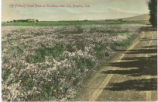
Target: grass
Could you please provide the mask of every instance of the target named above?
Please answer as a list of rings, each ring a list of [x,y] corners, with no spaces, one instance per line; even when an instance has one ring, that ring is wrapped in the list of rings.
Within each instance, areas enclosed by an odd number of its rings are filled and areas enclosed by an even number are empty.
[[[77,30],[70,33],[75,34],[79,34],[83,33],[83,28],[82,30],[81,26],[76,26],[76,28]]]
[[[29,55],[26,57],[26,61],[30,63],[44,62],[43,61],[45,60],[45,56],[50,56],[57,57],[63,53],[63,45],[59,43],[60,44],[55,44],[57,45],[53,48],[48,48],[42,45],[41,46],[39,49],[37,49],[33,55]]]
[[[19,77],[17,75],[19,74],[20,70],[24,68],[25,66],[21,63],[17,63],[13,66],[16,68],[16,75],[13,75],[15,76],[11,79],[13,80],[11,80],[6,84],[9,86],[13,84],[18,82],[19,81]]]
[[[81,76],[80,75],[79,71],[76,69],[72,68],[72,70],[68,73],[67,77],[69,80],[76,79],[74,80],[73,81],[73,85],[76,86],[79,81]]]
[[[23,49],[27,48],[27,45],[24,43],[20,43],[18,46]]]
[[[85,49],[85,43],[82,41],[78,41],[77,43],[76,41],[76,46],[78,50],[80,50],[84,51]]]
[[[27,91],[32,89],[34,85],[33,79],[30,77],[29,76],[29,75],[25,77],[24,76],[21,82],[20,86],[23,91]]]
[[[11,37],[12,34],[8,33],[10,34],[7,34],[8,39],[10,37]]]
[[[27,30],[23,29],[19,29],[21,30],[13,30],[12,33],[23,33]]]
[[[127,29],[127,31],[122,31],[116,33],[118,34],[122,34],[120,35],[126,34],[130,34],[131,32],[130,33]]]
[[[97,30],[97,28],[91,28],[89,32],[92,33],[96,32]]]
[[[96,28],[91,28],[89,32],[90,33],[101,32],[105,33],[109,33],[113,35],[120,34],[127,34],[131,33],[127,30],[119,30],[122,28],[119,26],[111,26],[112,29],[113,27],[113,29],[109,30],[103,29],[105,30],[100,30]],[[115,29],[116,30],[112,30],[114,29]]]
[[[66,50],[70,52],[74,52],[75,50],[72,46],[71,44],[67,44],[66,46]]]
[[[129,34],[130,32],[131,31],[125,30],[116,30],[118,31],[111,30],[107,30],[106,32],[114,35],[119,34]]]
[[[6,80],[11,73],[11,70],[6,68],[2,68],[2,79],[5,80]]]
[[[73,84],[71,85],[76,86],[79,81],[81,76],[80,77],[80,73],[78,69],[72,68],[61,68],[60,70],[59,68],[59,74],[64,77],[67,77],[65,78],[68,83],[69,81],[69,84]]]
[[[16,52],[18,54],[22,54],[23,52],[23,51],[19,46],[15,46],[10,48],[7,50],[7,52],[8,54],[14,52]]]
[[[52,81],[47,81],[45,80],[41,87],[42,92],[38,94],[34,95],[31,95],[27,98],[30,100],[35,101],[39,100],[37,101],[44,100],[48,100],[54,97],[60,98],[61,94],[67,93],[66,92],[69,86],[67,83],[60,82],[59,75],[55,72],[54,72],[50,75],[49,79]],[[25,85],[28,84],[27,82]],[[30,79],[31,83],[32,83],[32,82]],[[29,80],[28,82],[30,83]],[[30,88],[32,87],[31,85]]]
[[[82,20],[84,21],[42,21],[34,23],[32,22],[12,22],[6,23],[8,22],[2,22],[2,26],[72,26],[87,25],[109,25],[113,24],[111,25],[116,24],[147,24],[143,21],[124,21],[124,22],[116,20],[108,20],[110,21],[102,20],[86,21]]]
[[[74,59],[77,65],[81,72],[84,72],[86,68],[87,69],[92,69],[94,65],[94,62],[90,60],[92,59],[81,58],[79,59]]]
[[[76,26],[74,27],[78,30],[68,31],[66,31],[65,28],[54,31],[56,32],[66,34],[79,34],[83,33],[83,30],[81,26]]]
[[[14,41],[19,40],[17,38],[15,39],[9,39],[6,41],[2,41],[2,47],[6,45],[10,44]]]
[[[42,92],[41,97],[45,98],[43,99],[48,99],[54,96],[57,97],[58,97],[63,93],[62,89],[63,87],[65,92],[67,89],[66,82],[65,84],[60,82],[59,80],[59,76],[57,74],[53,73],[52,76],[52,77],[51,81],[47,81],[46,84],[45,82],[42,88],[43,91]]]
[[[6,45],[10,44],[9,43],[8,41],[2,41],[2,48]]]
[[[11,80],[9,81],[7,85],[9,86],[13,84],[18,82],[19,80],[17,76],[16,76]]]
[[[137,34],[136,34],[134,35],[133,35],[127,40],[122,41],[119,45],[120,47],[121,45],[122,49],[127,48],[137,36]]]
[[[137,36],[137,34],[134,35],[133,35],[127,40],[125,40],[119,43],[115,43],[111,44],[111,49],[116,50],[122,49],[126,49],[133,41]]]
[[[79,34],[83,33],[83,28],[82,30],[81,26],[76,26],[74,27],[78,30],[70,31],[65,31],[62,33],[67,34]]]
[[[7,53],[9,54],[13,52],[17,53],[18,54],[23,54],[24,51],[23,50],[28,46],[26,44],[22,43],[21,43],[17,46],[13,46],[9,48],[8,47]],[[4,47],[10,44],[12,44],[10,43],[16,39],[10,39],[6,41],[2,41],[2,49],[3,51]]]
[[[76,51],[76,49],[77,47],[77,50],[81,50],[84,51],[85,49],[85,43],[82,41],[79,41],[75,42],[76,48],[75,47],[71,47],[74,45],[68,44],[66,46],[66,50],[70,52],[72,52]]]
[[[105,58],[106,54],[107,55],[109,54],[104,50],[106,50],[106,46],[100,42],[99,43],[95,43],[95,48],[94,46],[95,54],[95,55],[97,59],[101,59]]]

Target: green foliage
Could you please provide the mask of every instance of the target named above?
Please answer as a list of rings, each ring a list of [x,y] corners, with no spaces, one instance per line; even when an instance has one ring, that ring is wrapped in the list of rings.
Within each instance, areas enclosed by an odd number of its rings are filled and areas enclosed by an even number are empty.
[[[42,83],[41,86],[41,91],[42,89],[41,93],[40,93],[36,95],[31,95],[30,94],[29,99],[33,101],[48,100],[54,97],[59,98],[60,98],[61,95],[66,93],[68,88],[69,88],[69,85],[66,83],[61,82],[60,79],[59,75],[55,72],[53,72],[48,78],[50,81],[44,79],[40,79],[44,81],[43,85]]]
[[[79,41],[81,42],[76,42],[76,46],[78,50],[80,50],[84,51],[85,49],[85,43],[82,41],[83,42]]]
[[[96,28],[91,28],[89,32],[92,33],[96,32],[109,33],[111,35],[123,34],[127,34],[131,33],[127,30],[120,30],[120,27],[118,26],[112,26],[110,27],[114,29],[106,30],[107,29],[103,30],[100,30]]]
[[[72,31],[68,31],[64,29],[66,28],[57,30],[54,32],[57,32],[65,34],[79,34],[83,33],[83,28],[80,27],[82,26],[75,26],[76,28],[76,30]]]
[[[44,99],[48,99],[54,96],[56,97],[60,97],[61,94],[66,92],[68,88],[68,85],[65,83],[60,82],[59,76],[54,72],[53,74],[52,72],[51,81],[46,81],[42,86],[42,91],[41,95]]]
[[[11,37],[12,34],[8,33],[10,34],[7,34],[7,37]]]
[[[74,80],[73,80],[73,84],[74,86],[77,85],[78,81],[79,82],[81,76],[80,75],[79,71],[76,69],[72,68],[72,70],[68,73],[67,78],[71,81],[73,79],[76,79]]]
[[[75,59],[75,61],[77,65],[81,72],[84,72],[86,70],[84,69],[89,69],[93,68],[94,64],[93,60],[92,62],[91,59],[81,58],[79,59]]]
[[[7,41],[2,41],[2,48],[8,44],[10,43]]]
[[[137,36],[136,34],[134,35],[133,35],[127,40],[122,41],[120,44],[121,47],[123,48],[127,48]]]
[[[40,54],[38,56],[37,52],[35,55],[29,55],[26,57],[26,61],[30,63],[35,63],[44,61],[44,56]]]
[[[17,54],[22,54],[23,52],[23,51],[20,47],[16,46],[12,47],[7,50],[7,53],[10,53],[15,51]]]
[[[92,33],[96,32],[98,30],[95,28],[91,28],[89,32]]]
[[[80,73],[78,69],[72,68],[62,68],[60,69],[59,67],[59,74],[61,77],[65,77],[66,81],[73,84],[71,85],[75,85],[73,86],[77,85],[78,81],[79,83],[80,77]]]
[[[117,31],[111,30],[110,30],[105,31],[111,35],[119,35],[128,34],[131,33],[127,30],[115,30]]]
[[[124,34],[129,34],[131,33],[127,30],[123,31],[121,31],[119,32],[118,30],[117,34],[123,35]]]
[[[83,28],[82,30],[81,26],[76,26],[77,30],[78,31],[72,33],[76,33],[79,34],[83,33]]]
[[[42,94],[45,99],[49,98],[50,96],[54,96],[55,92],[54,87],[55,89],[55,85],[58,85],[53,83],[55,82],[51,81],[47,81],[49,82],[45,82],[42,88],[43,90]]]
[[[132,35],[128,40],[124,40],[120,42],[112,43],[111,46],[112,49],[115,50],[123,49],[128,47],[133,41],[137,36],[136,34],[134,35]]]
[[[95,52],[95,56],[99,59],[103,59],[104,58],[106,54],[107,54],[109,53],[105,52],[106,46],[100,42],[99,43],[95,43],[95,47],[94,48]]]
[[[23,33],[27,30],[23,29],[19,29],[21,30],[14,30],[11,32],[15,33],[13,32],[19,33]]]
[[[70,44],[66,45],[66,47],[67,51],[72,52],[76,50],[71,46],[73,45]]]
[[[150,14],[150,20],[149,20],[153,27],[157,27],[157,0],[150,0],[148,6],[149,6]]]
[[[24,49],[28,46],[24,43],[20,43],[19,46],[20,48]]]
[[[32,89],[34,85],[33,79],[31,77],[30,78],[28,74],[27,76],[23,77],[22,81],[21,82],[20,86],[23,91],[27,91]]]
[[[10,44],[15,41],[18,40],[17,38],[15,39],[9,39],[5,41],[2,41],[2,47],[3,47]]]
[[[50,56],[57,57],[63,53],[63,45],[59,43],[60,44],[55,44],[57,45],[53,48],[48,48],[42,45],[39,49],[37,49],[33,55],[29,55],[26,57],[26,61],[30,63],[44,62],[43,61],[45,60],[45,56]]]
[[[9,86],[13,84],[18,82],[19,80],[17,76],[16,76],[11,80],[9,81],[7,85]]]
[[[8,22],[2,22],[2,26],[74,26],[89,25],[108,25],[123,24],[145,24],[145,22],[143,21],[128,21],[124,22],[113,20],[114,21],[99,20],[98,21],[96,20],[92,21],[42,21],[34,23],[35,22],[12,22],[6,23]]]
[[[6,68],[2,68],[2,79],[5,80],[7,79],[11,72],[11,70]]]

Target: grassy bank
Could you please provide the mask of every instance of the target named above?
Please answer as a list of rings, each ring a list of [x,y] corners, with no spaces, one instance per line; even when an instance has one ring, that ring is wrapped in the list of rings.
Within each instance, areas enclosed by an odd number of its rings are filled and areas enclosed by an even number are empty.
[[[143,21],[127,21],[111,20],[107,21],[109,20],[104,20],[92,21],[84,20],[82,21],[46,21],[34,22],[36,23],[32,22],[7,22],[9,23],[5,22],[2,22],[2,26],[67,26],[82,25],[113,25],[118,24],[116,25],[125,24],[147,24]]]

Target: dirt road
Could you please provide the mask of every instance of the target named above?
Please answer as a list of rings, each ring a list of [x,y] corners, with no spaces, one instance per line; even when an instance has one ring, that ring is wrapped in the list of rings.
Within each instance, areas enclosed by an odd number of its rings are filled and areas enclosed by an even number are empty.
[[[85,84],[83,86],[80,93],[77,98],[77,100],[82,101],[153,101],[157,100],[157,91],[156,93],[157,85],[157,38],[156,31],[153,31],[151,27],[147,27],[141,34],[139,38],[138,37],[131,46],[125,51],[118,51],[119,55],[112,60],[109,64],[103,67],[93,75],[91,79]]]

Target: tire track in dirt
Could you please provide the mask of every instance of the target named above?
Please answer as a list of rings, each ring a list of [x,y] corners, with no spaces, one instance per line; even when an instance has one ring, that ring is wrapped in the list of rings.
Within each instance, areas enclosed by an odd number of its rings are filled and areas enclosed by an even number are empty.
[[[146,99],[147,101],[151,101],[151,93],[153,92],[149,91],[146,91]],[[149,47],[152,43],[152,40],[150,40],[148,45]],[[147,54],[144,56],[147,58],[150,56]],[[147,79],[151,79],[151,76],[147,76]],[[153,34],[151,39],[155,38],[154,37]],[[148,51],[150,48],[147,48]]]

